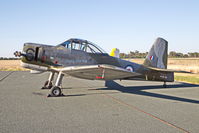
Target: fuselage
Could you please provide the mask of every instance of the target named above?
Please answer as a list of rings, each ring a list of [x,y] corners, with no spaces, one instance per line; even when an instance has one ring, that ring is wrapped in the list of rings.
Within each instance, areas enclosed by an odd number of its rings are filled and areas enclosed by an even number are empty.
[[[76,47],[78,43],[77,39],[76,42],[71,42],[71,46],[70,47],[68,42],[61,45],[54,46],[41,44],[31,43],[25,43],[24,46],[23,51],[24,55],[22,58],[22,65],[23,67],[39,71],[51,71],[51,68],[62,68],[72,66],[83,66],[104,64],[116,66],[125,69],[130,70],[128,71],[139,73],[140,75],[136,77],[126,79],[140,79],[156,81],[164,81],[168,82],[173,81],[172,73],[166,72],[160,72],[139,64],[118,58],[110,56],[106,53],[104,52],[94,45],[97,50],[95,50],[95,48],[91,48],[91,44],[85,42],[81,42],[81,44]]]

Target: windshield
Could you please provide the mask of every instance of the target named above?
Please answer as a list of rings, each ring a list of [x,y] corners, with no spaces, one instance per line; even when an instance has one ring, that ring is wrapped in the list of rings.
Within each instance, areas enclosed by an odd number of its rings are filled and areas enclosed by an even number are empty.
[[[67,48],[72,49],[84,51],[88,53],[106,53],[104,50],[95,44],[92,43],[85,40],[75,39],[72,39],[68,40],[57,46],[63,46]]]

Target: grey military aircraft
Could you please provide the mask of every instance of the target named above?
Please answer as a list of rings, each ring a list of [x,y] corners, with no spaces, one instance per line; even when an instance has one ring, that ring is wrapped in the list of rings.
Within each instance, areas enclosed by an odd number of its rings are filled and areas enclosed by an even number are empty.
[[[25,43],[23,48],[23,52],[14,52],[15,56],[20,57],[22,56],[21,61],[21,66],[25,68],[31,69],[31,73],[35,73],[50,72],[49,77],[42,88],[44,89],[46,88],[50,89],[50,96],[58,96],[62,95],[61,85],[64,75],[69,75],[74,77],[92,80],[103,80],[107,81],[112,80],[137,80],[156,81],[160,81],[164,82],[163,87],[166,87],[166,82],[174,82],[174,71],[167,69],[167,60],[168,42],[162,38],[157,38],[149,52],[143,64],[142,65],[115,57],[116,55],[111,56],[108,54],[101,48],[95,44],[86,40],[80,39],[76,39],[72,38],[56,46],[32,43]],[[53,85],[53,79],[56,72],[57,76],[55,83]]]

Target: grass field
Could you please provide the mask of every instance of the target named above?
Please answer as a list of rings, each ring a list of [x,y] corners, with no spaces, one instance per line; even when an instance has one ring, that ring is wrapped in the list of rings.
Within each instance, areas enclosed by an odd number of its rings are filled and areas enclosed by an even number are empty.
[[[168,61],[168,69],[179,70],[186,71],[194,73],[199,73],[199,58],[169,58]],[[129,61],[135,62],[139,64],[143,64],[144,60],[145,59],[130,59]]]
[[[178,81],[187,82],[188,83],[199,84],[199,74],[192,74],[178,73],[173,74],[175,75],[175,80]]]
[[[199,58],[180,58],[169,58],[168,63],[168,69],[179,70],[188,71],[197,74],[192,74],[176,73],[175,76],[175,80],[179,81],[183,81],[186,82],[199,84]],[[20,66],[20,60],[0,60],[0,71],[26,71],[28,70],[21,67]],[[127,60],[138,63],[138,64],[142,64],[144,61],[144,59],[127,59]]]
[[[186,71],[194,73],[194,74],[177,73],[175,73],[175,79],[176,81],[180,81],[190,83],[199,84],[199,58],[169,58],[168,61],[168,69],[177,70]],[[137,62],[135,63],[142,64],[144,61],[144,59],[132,59],[129,61]]]
[[[0,60],[0,71],[17,71],[28,70],[23,68],[20,66],[20,60]]]

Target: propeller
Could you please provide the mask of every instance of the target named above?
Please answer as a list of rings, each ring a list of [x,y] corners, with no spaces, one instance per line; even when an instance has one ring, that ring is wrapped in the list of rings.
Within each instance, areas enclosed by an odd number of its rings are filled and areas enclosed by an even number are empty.
[[[15,51],[17,52],[14,52],[15,57],[18,57],[25,56],[25,54],[23,54],[19,51]]]
[[[19,51],[15,51],[17,52],[14,52],[15,57],[21,57],[21,56],[25,57],[28,61],[32,61],[34,58],[34,56],[32,52],[28,52],[27,50],[26,54],[23,53]]]

